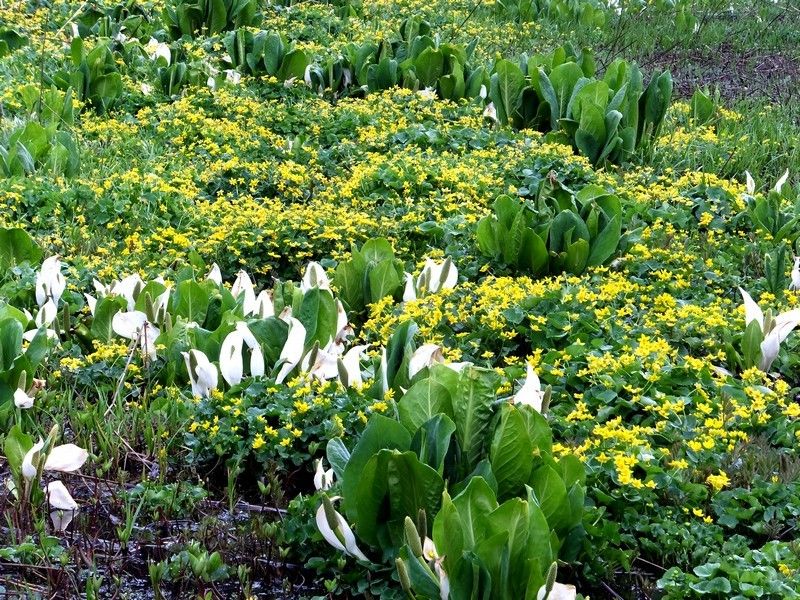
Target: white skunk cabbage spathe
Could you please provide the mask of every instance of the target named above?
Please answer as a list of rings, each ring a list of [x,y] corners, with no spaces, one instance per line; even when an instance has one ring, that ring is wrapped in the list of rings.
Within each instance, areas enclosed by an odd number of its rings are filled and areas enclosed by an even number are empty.
[[[530,406],[541,413],[545,394],[541,387],[541,383],[539,378],[532,366],[528,363],[527,368],[526,378],[522,386],[513,399],[514,404],[520,404]]]
[[[416,289],[414,284],[414,280],[413,276],[409,273],[405,273],[405,286],[403,296],[403,301],[405,302],[412,301],[417,299]]]
[[[746,185],[746,190],[748,194],[752,196],[755,192],[756,186],[755,182],[752,176],[749,171],[745,171]]]
[[[429,367],[436,363],[440,363],[444,362],[444,356],[440,345],[428,343],[421,346],[415,350],[408,363],[409,378],[413,378],[416,374],[424,368]]]
[[[169,66],[171,61],[171,51],[169,45],[163,42],[159,42],[154,38],[152,36],[145,47],[145,50],[152,61],[156,61],[160,58],[166,62],[166,66]]]
[[[300,288],[302,293],[305,293],[314,288],[326,290],[330,290],[330,283],[326,273],[322,266],[318,263],[313,261],[308,264],[304,273]]]
[[[44,260],[42,265],[36,277],[35,288],[35,292],[37,304],[41,307],[50,299],[56,306],[66,287],[66,281],[61,271],[61,263],[58,256],[54,255]]]
[[[794,256],[794,262],[790,277],[791,277],[791,282],[788,288],[793,291],[800,291],[800,256]]]
[[[776,192],[781,193],[783,185],[785,184],[788,179],[789,175],[789,170],[787,169],[784,173],[779,179],[776,183],[775,188],[774,188]]]
[[[88,452],[74,444],[66,444],[53,447],[45,460],[43,467],[44,470],[64,472],[70,473],[79,470],[88,458]],[[41,439],[24,455],[21,469],[24,479],[31,480],[36,476],[37,468],[33,460],[41,460],[38,456],[44,446],[44,441]]]
[[[270,292],[263,290],[257,295],[253,309],[253,314],[259,318],[264,319],[275,315],[273,299]]]
[[[761,330],[763,338],[760,347],[761,353],[760,370],[767,372],[778,355],[781,344],[800,323],[800,309],[790,310],[773,317],[770,310],[766,316],[759,306],[745,290],[740,287],[739,291],[742,296],[745,310],[745,327],[755,321]]]
[[[437,263],[428,257],[421,272],[416,281],[416,291],[418,295],[425,293],[437,293],[442,290],[451,289],[455,287],[458,281],[458,271],[450,258],[445,259],[442,263]]]
[[[281,352],[280,357],[281,368],[276,379],[276,383],[282,383],[288,375],[302,359],[305,347],[306,329],[300,321],[293,317],[288,317],[288,321],[289,325],[287,339]]]
[[[240,321],[236,325],[236,329],[227,335],[221,346],[220,353],[220,372],[227,383],[231,386],[239,385],[244,376],[244,367],[243,352],[245,345],[250,355],[249,366],[250,376],[255,377],[263,376],[265,368],[263,353],[257,340],[245,323]]]
[[[121,280],[114,283],[108,288],[102,291],[105,293],[110,293],[124,298],[127,303],[127,311],[134,311],[136,299],[145,285],[139,274],[134,274],[126,277]],[[96,286],[98,293],[103,289],[103,285],[98,282]]]
[[[339,358],[337,362],[337,368],[340,381],[346,387],[359,386],[363,384],[363,380],[361,370],[361,360],[368,345],[358,345],[353,347],[345,353],[343,357]]]
[[[316,489],[326,491],[332,487],[334,480],[334,471],[332,468],[325,470],[324,467],[324,460],[319,458],[316,462],[316,469],[313,481]]]
[[[204,352],[194,349],[182,353],[185,361],[191,384],[193,396],[200,397],[209,397],[212,391],[218,388],[218,371],[216,366],[210,362]]]
[[[557,583],[554,584],[548,595],[546,585],[541,586],[537,593],[537,600],[575,600],[577,596],[577,591],[575,586]]]
[[[249,275],[244,270],[240,270],[231,289],[231,293],[236,300],[243,295],[243,310],[245,315],[253,314],[256,304],[256,296],[253,283]]]
[[[46,496],[51,509],[51,518],[55,529],[60,532],[63,532],[71,522],[78,509],[78,505],[62,482],[58,480],[47,483],[46,490]]]
[[[208,273],[206,274],[205,279],[213,282],[218,285],[222,285],[222,276],[220,268],[217,263],[213,263]]]
[[[126,339],[139,341],[138,342],[143,352],[153,361],[156,357],[156,348],[155,341],[160,334],[160,330],[156,326],[149,322],[144,312],[133,310],[126,312],[119,312],[114,315],[112,319],[112,329],[118,335]]]
[[[316,512],[316,523],[319,530],[327,542],[332,546],[348,555],[353,556],[361,560],[368,560],[358,547],[352,529],[343,517],[333,508],[332,501],[339,498],[334,497],[332,500],[323,495],[323,500]]]

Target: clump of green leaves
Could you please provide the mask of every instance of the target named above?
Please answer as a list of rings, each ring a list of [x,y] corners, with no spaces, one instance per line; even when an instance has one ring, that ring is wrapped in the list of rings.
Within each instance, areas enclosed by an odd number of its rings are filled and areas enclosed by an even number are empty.
[[[519,128],[533,127],[543,131],[561,132],[584,155],[594,164],[605,162],[619,163],[630,158],[635,150],[648,147],[658,135],[672,97],[672,78],[668,72],[655,74],[644,89],[641,73],[637,66],[620,59],[610,64],[602,80],[594,77],[595,64],[591,54],[585,49],[579,57],[573,48],[565,46],[548,55],[525,56],[517,63],[502,59],[495,63],[491,80],[490,96],[496,110],[496,118],[502,124],[510,123]]]
[[[110,47],[113,41],[105,38],[98,40],[94,48],[88,51],[82,39],[77,37],[72,40],[70,51],[71,69],[59,71],[53,75],[52,82],[59,88],[66,91],[71,88],[79,99],[104,112],[112,108],[122,92],[122,79],[117,67],[115,56]]]
[[[243,73],[257,75],[264,74],[277,77],[282,80],[293,78],[303,78],[310,59],[303,50],[298,49],[281,34],[273,31],[261,31],[254,33],[246,29],[240,28],[227,34],[224,38],[224,44],[234,66]]]
[[[388,296],[394,296],[401,287],[403,279],[403,263],[396,259],[391,245],[384,237],[366,241],[360,249],[352,248],[350,258],[338,264],[334,278],[334,282],[347,309],[356,313],[364,312],[366,306]]]
[[[0,27],[0,58],[9,54],[13,51],[24,46],[28,43],[28,38],[13,29],[6,27]]]
[[[540,197],[532,204],[506,195],[499,196],[493,205],[493,212],[479,221],[476,235],[479,248],[483,254],[502,264],[535,274],[566,272],[580,274],[588,267],[604,264],[615,254],[621,239],[622,208],[619,198],[594,185],[589,185],[574,193],[564,187],[549,196]]]
[[[176,40],[184,36],[191,37],[201,32],[207,35],[212,35],[245,26],[255,25],[258,5],[256,0],[169,0],[163,10],[162,15],[162,20],[172,38]]]
[[[576,1],[560,0],[499,0],[495,5],[495,9],[499,16],[511,19],[520,23],[529,23],[547,17],[559,23],[579,23],[585,26],[601,28],[606,22],[606,9],[601,2],[594,0],[580,0]]]
[[[668,600],[684,598],[770,598],[786,600],[800,598],[794,584],[796,575],[800,570],[800,548],[797,543],[771,541],[758,550],[750,550],[742,555],[716,556],[710,561],[695,567],[690,574],[676,567],[670,568],[658,583],[658,587],[664,591],[664,598]]]
[[[80,166],[80,157],[77,145],[70,132],[57,130],[56,126],[44,127],[36,121],[30,121],[11,132],[5,139],[0,139],[0,177],[10,177],[27,175],[37,172],[70,177],[78,173]]]
[[[444,564],[452,589],[461,589],[467,597],[521,597],[544,584],[548,567],[557,556],[570,557],[581,537],[585,478],[583,466],[573,455],[556,459],[552,454],[552,434],[545,418],[530,405],[496,401],[499,376],[492,370],[468,366],[458,371],[441,364],[424,369],[397,403],[398,420],[375,414],[350,452],[342,439],[335,438],[328,443],[327,456],[341,484],[344,514],[355,525],[358,537],[371,547],[380,549],[385,558],[401,559],[398,567],[419,598],[439,598],[440,581],[418,566],[419,544],[412,544],[408,529],[409,517],[415,524],[419,540],[430,536]],[[395,351],[407,338],[394,338],[388,350]],[[516,573],[512,579],[501,576],[507,572]]]

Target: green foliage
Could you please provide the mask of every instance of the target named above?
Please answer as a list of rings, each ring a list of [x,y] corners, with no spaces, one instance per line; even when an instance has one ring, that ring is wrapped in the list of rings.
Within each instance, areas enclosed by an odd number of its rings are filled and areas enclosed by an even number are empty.
[[[17,228],[0,228],[0,272],[4,273],[14,267],[21,264],[26,263],[31,265],[38,264],[43,255],[40,247],[25,230]]]
[[[30,121],[13,131],[4,139],[0,139],[0,177],[10,177],[28,175],[35,173],[47,173],[57,176],[72,177],[78,173],[80,166],[80,157],[77,145],[69,132],[58,130],[58,126],[55,122],[43,127],[38,121]]]
[[[577,150],[595,164],[606,162],[620,163],[629,159],[637,149],[648,147],[658,135],[672,96],[672,80],[669,73],[655,74],[643,92],[641,71],[636,66],[620,59],[609,65],[602,81],[594,77],[594,61],[586,50],[579,56],[569,45],[546,56],[523,57],[518,64],[505,60],[495,62],[491,79],[490,96],[494,104],[498,122],[520,128],[533,127],[543,131],[560,132],[568,137]]]
[[[197,542],[192,541],[185,548],[174,554],[167,560],[154,566],[164,565],[159,570],[161,574],[160,580],[176,581],[190,574],[198,580],[208,583],[223,581],[230,577],[230,569],[224,562],[218,551],[210,552]]]
[[[72,63],[72,69],[59,71],[52,76],[52,82],[60,89],[65,91],[71,88],[79,99],[85,102],[104,113],[112,108],[122,93],[122,79],[117,67],[115,56],[111,49],[111,39],[99,39],[93,48],[88,51],[84,42],[81,38],[74,38],[70,47],[70,59]]]
[[[19,386],[27,390],[27,383],[33,381],[34,374],[46,357],[50,345],[45,329],[40,329],[35,333],[27,347],[23,347],[23,333],[30,323],[25,315],[19,311],[6,304],[0,304],[0,425],[6,424],[14,409],[13,396]]]
[[[766,286],[768,290],[777,296],[781,295],[787,288],[787,281],[786,272],[787,258],[790,258],[788,246],[785,242],[779,242],[772,251],[765,254],[764,259],[764,271]]]
[[[540,196],[533,206],[506,195],[500,196],[493,205],[493,212],[479,221],[476,233],[478,246],[483,254],[502,264],[535,274],[557,273],[563,271],[580,275],[587,267],[605,264],[615,253],[621,240],[622,212],[620,200],[598,186],[590,185],[575,193],[565,188],[556,191],[553,196]]]
[[[800,234],[800,197],[793,202],[787,198],[788,192],[781,193],[773,189],[764,194],[752,196],[747,196],[747,212],[754,226],[763,232],[769,234],[776,243],[785,240],[793,245]]]
[[[191,37],[201,33],[212,35],[246,26],[255,25],[258,5],[256,0],[168,0],[162,12],[162,20],[173,40],[177,40],[184,36]]]
[[[293,78],[302,79],[310,62],[309,58],[305,52],[296,48],[280,33],[268,31],[260,31],[256,33],[241,28],[230,32],[223,39],[225,47],[232,61],[233,66],[245,74],[274,76],[282,80]]]
[[[28,38],[24,35],[11,28],[5,27],[0,27],[0,58],[1,58],[22,47],[28,43]]]
[[[594,28],[601,28],[606,23],[606,9],[604,5],[596,0],[499,0],[495,5],[495,9],[499,16],[521,23],[528,23],[544,18],[548,18],[558,23],[576,23]]]
[[[701,125],[708,123],[714,117],[716,110],[716,103],[707,89],[703,90],[698,88],[691,97],[690,106],[690,113],[692,118],[696,124]]]
[[[457,372],[442,364],[425,370],[398,402],[399,421],[375,414],[349,454],[341,440],[330,440],[327,456],[340,478],[344,512],[349,522],[355,523],[358,537],[390,559],[399,558],[411,585],[418,597],[439,598],[439,580],[420,558],[419,543],[409,531],[408,518],[416,520],[419,538],[431,536],[444,563],[452,588],[479,597],[535,594],[544,582],[545,572],[568,536],[580,535],[585,479],[582,464],[569,455],[556,460],[551,454],[548,422],[531,407],[496,402],[495,391],[500,381],[494,371],[468,366]]]
[[[793,584],[793,578],[800,568],[800,550],[795,543],[772,541],[757,550],[749,550],[742,555],[716,556],[713,560],[697,566],[688,574],[673,566],[658,582],[658,587],[664,591],[664,599],[697,598],[727,599],[732,598],[763,598],[788,600],[800,598]]]
[[[359,250],[353,247],[348,260],[340,262],[337,266],[333,281],[347,310],[358,314],[363,313],[367,306],[387,296],[395,296],[402,287],[403,277],[403,263],[396,259],[391,245],[384,237],[366,241]]]

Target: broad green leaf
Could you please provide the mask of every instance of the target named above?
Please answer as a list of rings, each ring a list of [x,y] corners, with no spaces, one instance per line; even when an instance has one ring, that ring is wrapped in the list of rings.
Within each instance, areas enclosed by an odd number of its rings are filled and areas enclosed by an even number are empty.
[[[306,329],[306,338],[305,342],[306,348],[310,348],[315,342],[319,342],[320,346],[324,348],[336,336],[337,320],[337,310],[333,296],[329,290],[313,288],[304,294],[297,317]]]
[[[263,61],[265,70],[268,75],[276,76],[284,60],[285,52],[285,45],[280,35],[276,33],[269,33],[263,41]]]
[[[587,262],[588,266],[594,266],[603,264],[615,253],[620,241],[621,233],[621,221],[619,215],[615,215],[611,220],[593,241],[591,247],[591,251]]]
[[[344,497],[344,508],[350,520],[355,520],[357,512],[356,505],[356,489],[365,465],[380,449],[397,449],[403,451],[410,449],[411,436],[408,432],[399,422],[375,413],[370,419],[359,440],[353,450],[342,477],[342,489]]]
[[[764,338],[763,332],[757,320],[752,320],[745,329],[742,339],[742,351],[745,367],[748,368],[758,365],[761,359],[761,351],[760,346]]]
[[[523,207],[519,200],[508,195],[503,194],[497,197],[493,204],[493,209],[497,217],[498,222],[507,230],[511,229],[514,222],[519,213],[523,212]]]
[[[428,377],[414,383],[398,402],[398,411],[401,422],[412,435],[424,423],[437,414],[443,413],[449,416],[453,415],[452,401],[450,390],[444,385],[433,377],[429,375]]]
[[[20,322],[24,330],[27,329],[28,325],[31,321],[23,312],[7,303],[0,301],[0,320],[8,318],[13,318]]]
[[[567,105],[571,99],[573,90],[578,81],[583,77],[583,73],[580,67],[574,62],[565,62],[552,70],[548,76],[553,88],[557,102],[558,117],[567,116]]]
[[[454,565],[448,569],[451,589],[450,598],[463,598],[473,600],[492,600],[496,598],[492,592],[492,578],[486,567],[481,560],[475,553],[470,551],[463,554]]]
[[[26,231],[18,228],[6,229],[0,228],[0,270],[5,271],[22,263],[27,262],[32,265],[36,265],[41,261],[43,254],[40,248]]]
[[[279,360],[280,354],[288,336],[288,325],[280,319],[275,317],[268,317],[270,318],[252,320],[247,323],[250,330],[258,342],[262,350],[266,364],[275,364]]]
[[[375,265],[387,260],[393,261],[395,257],[391,243],[386,238],[373,238],[364,243],[359,253],[366,263]]]
[[[487,527],[486,536],[490,538],[501,533],[507,533],[506,545],[509,555],[509,568],[514,577],[509,577],[505,596],[511,598],[520,598],[524,596],[529,576],[528,572],[531,566],[529,552],[529,535],[530,517],[528,511],[528,503],[521,498],[511,498],[500,506],[487,517]]]
[[[348,311],[359,312],[364,309],[365,305],[364,300],[364,278],[365,274],[363,261],[359,262],[353,260],[344,262],[340,262],[337,266],[334,276],[334,281],[339,297],[343,301]]]
[[[549,260],[549,256],[545,243],[534,230],[527,228],[520,253],[520,265],[530,270],[534,275],[543,272],[547,267]]]
[[[501,410],[500,419],[495,430],[489,453],[492,469],[497,481],[499,498],[506,498],[519,492],[528,481],[533,465],[533,451],[526,425],[525,420],[518,410],[511,404],[505,404]]]
[[[560,529],[567,525],[569,520],[569,508],[566,488],[560,474],[549,464],[542,464],[533,469],[530,480],[530,485],[550,527],[554,529]]]
[[[593,103],[584,103],[581,110],[578,129],[575,135],[575,142],[577,149],[594,164],[597,162],[606,143],[606,132],[605,119],[601,107]]]
[[[581,274],[586,268],[590,251],[589,243],[584,239],[578,239],[567,247],[565,266],[566,271],[577,275]]]
[[[409,546],[407,544],[400,548],[399,555],[405,564],[407,573],[416,597],[421,598],[436,598],[440,597],[440,587],[438,578],[433,571],[414,556]]]
[[[386,259],[376,264],[369,272],[370,300],[373,304],[386,296],[392,295],[401,287],[402,283],[393,259]]]
[[[438,80],[442,75],[444,70],[444,56],[440,50],[428,47],[419,54],[414,61],[414,69],[422,87],[432,87],[436,85]]]
[[[228,21],[228,16],[224,0],[208,0],[210,8],[210,13],[208,23],[209,33],[212,34],[218,33],[224,30]]]
[[[484,537],[487,525],[486,520],[489,514],[499,506],[494,492],[482,477],[473,477],[466,488],[453,499],[453,504],[459,515],[463,526],[463,546],[465,550],[472,550],[479,541]]]
[[[443,479],[435,470],[421,462],[413,452],[384,449],[371,457],[364,466],[355,489],[356,515],[354,519],[359,536],[373,546],[388,548],[401,543],[403,524],[406,515],[415,519],[420,509],[433,516],[438,512],[444,487]]]
[[[502,59],[495,64],[494,71],[491,77],[489,94],[497,112],[497,119],[504,124],[508,124],[512,119],[519,101],[525,82],[525,78],[519,66],[510,61]]]
[[[586,478],[586,473],[582,462],[575,455],[569,454],[562,457],[558,460],[558,466],[561,472],[561,476],[567,488],[576,483],[585,484]]]
[[[540,108],[543,114],[549,109],[549,114],[548,119],[551,131],[556,131],[559,126],[560,109],[559,101],[554,88],[546,72],[542,67],[538,67],[531,75],[531,80],[534,87],[544,101]]]
[[[489,257],[497,258],[500,252],[501,247],[496,234],[496,220],[491,216],[485,216],[479,221],[476,232],[476,237],[479,248],[483,254]]]
[[[341,438],[331,438],[328,442],[326,448],[326,456],[336,475],[337,479],[342,480],[346,467],[351,455]]]
[[[415,433],[411,443],[411,450],[415,452],[422,462],[433,468],[441,475],[444,469],[445,459],[450,448],[452,435],[455,431],[455,425],[451,418],[444,414],[437,414],[423,424]]]
[[[504,263],[516,265],[520,263],[520,255],[525,239],[527,230],[525,217],[523,211],[519,210],[508,232],[508,234],[503,241],[502,247]]]
[[[5,437],[4,443],[3,452],[8,464],[15,476],[19,477],[21,473],[21,467],[25,454],[33,447],[33,441],[31,437],[23,432],[18,424],[12,427]]]
[[[390,387],[394,388],[400,385],[408,383],[407,370],[407,363],[410,358],[408,355],[412,347],[412,342],[415,335],[418,330],[418,326],[412,321],[406,321],[397,327],[391,337],[387,346],[387,377]]]
[[[488,427],[492,414],[492,404],[495,398],[495,393],[500,381],[499,376],[492,370],[468,366],[460,372],[457,388],[452,398],[454,418],[457,428],[456,434],[462,451],[462,469],[466,473],[472,470],[484,455],[488,436]]]
[[[491,598],[501,600],[513,600],[512,596],[508,593],[510,576],[510,563],[509,532],[501,531],[489,537],[484,537],[475,545],[474,552],[489,572],[491,584]]]
[[[300,79],[304,76],[306,67],[309,65],[310,61],[307,55],[302,50],[296,49],[287,53],[283,58],[280,69],[277,75],[280,80],[287,80],[293,77]]]
[[[46,328],[40,327],[28,345],[25,351],[25,356],[29,362],[34,368],[38,366],[40,362],[44,359],[50,346]]]
[[[461,557],[464,547],[464,525],[460,514],[447,491],[444,491],[440,510],[435,517],[431,536],[440,555],[445,556],[445,568],[451,573],[457,561]]]
[[[13,318],[7,318],[0,321],[0,370],[4,371],[8,371],[12,368],[17,357],[22,354],[23,328],[20,322]]]
[[[125,299],[119,296],[109,296],[98,299],[90,331],[94,338],[104,343],[107,343],[116,337],[112,327],[112,320],[114,315],[118,312],[125,309],[127,305]]]
[[[529,521],[528,526],[528,546],[527,553],[529,558],[533,563],[530,574],[528,592],[537,591],[544,582],[544,574],[556,556],[551,545],[551,528],[537,502],[532,489],[527,487],[527,500]]]

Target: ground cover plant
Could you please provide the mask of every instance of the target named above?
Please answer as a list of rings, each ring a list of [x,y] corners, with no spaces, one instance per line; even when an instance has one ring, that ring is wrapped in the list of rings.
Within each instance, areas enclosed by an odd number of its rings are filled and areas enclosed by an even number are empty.
[[[0,593],[23,598],[690,598],[800,598],[800,257],[797,73],[798,9],[794,2],[542,0],[453,1],[129,0],[0,1],[0,540]]]

